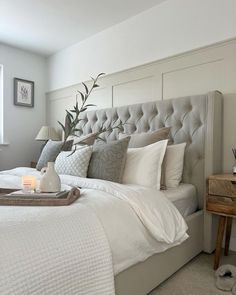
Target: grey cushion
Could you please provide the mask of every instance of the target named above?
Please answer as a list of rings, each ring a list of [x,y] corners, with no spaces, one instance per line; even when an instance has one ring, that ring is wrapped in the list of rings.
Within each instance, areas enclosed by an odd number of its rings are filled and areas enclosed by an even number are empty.
[[[129,143],[130,137],[126,137],[126,138],[119,140],[103,144],[98,144],[94,145],[93,151],[90,162],[88,172],[88,177],[102,179],[115,182],[121,183],[122,181],[123,174],[125,163],[128,145]]]
[[[161,128],[153,132],[143,133],[138,134],[134,134],[130,135],[129,149],[130,148],[137,148],[146,146],[154,143],[158,141],[167,139],[169,138],[170,128],[171,127],[163,127],[165,128]],[[119,136],[120,139],[125,138],[127,135],[128,134],[120,133]]]
[[[63,145],[63,142],[61,141],[55,141],[49,140],[46,144],[41,153],[40,157],[36,166],[36,169],[40,171],[43,167],[46,167],[48,162],[53,162],[57,159],[56,158],[62,149]]]

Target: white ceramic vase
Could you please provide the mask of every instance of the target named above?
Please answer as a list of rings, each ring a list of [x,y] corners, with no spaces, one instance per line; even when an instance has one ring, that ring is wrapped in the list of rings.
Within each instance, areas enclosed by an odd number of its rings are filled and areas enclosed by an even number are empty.
[[[57,192],[61,190],[61,182],[59,177],[55,170],[54,162],[48,162],[47,168],[45,173],[43,176],[40,181],[40,190],[41,192],[45,192],[52,193]]]

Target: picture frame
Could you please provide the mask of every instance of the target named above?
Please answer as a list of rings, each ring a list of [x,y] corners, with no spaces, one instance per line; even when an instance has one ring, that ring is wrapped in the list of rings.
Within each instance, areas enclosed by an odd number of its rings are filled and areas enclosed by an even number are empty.
[[[34,82],[32,81],[27,80],[18,78],[14,78],[14,105],[28,107],[34,107]]]

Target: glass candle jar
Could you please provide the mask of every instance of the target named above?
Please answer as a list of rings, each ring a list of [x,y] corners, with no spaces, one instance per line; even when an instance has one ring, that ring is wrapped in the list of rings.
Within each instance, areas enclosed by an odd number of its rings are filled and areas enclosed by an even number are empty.
[[[22,190],[26,193],[33,193],[35,191],[37,184],[37,180],[35,176],[27,175],[26,176],[22,176]]]

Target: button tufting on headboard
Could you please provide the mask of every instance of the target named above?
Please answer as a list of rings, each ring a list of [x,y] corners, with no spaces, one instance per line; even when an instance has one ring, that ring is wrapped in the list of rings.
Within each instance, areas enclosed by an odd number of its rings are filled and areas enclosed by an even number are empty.
[[[219,106],[222,98],[219,92],[212,92],[205,95],[192,96],[160,101],[149,102],[141,104],[131,105],[102,110],[92,111],[82,114],[83,121],[79,122],[79,128],[81,128],[84,134],[97,131],[103,125],[107,128],[114,122],[121,120],[122,123],[126,123],[124,126],[125,133],[129,134],[153,131],[166,126],[171,128],[171,139],[176,143],[187,142],[183,177],[183,181],[187,183],[193,183],[196,187],[198,192],[200,208],[202,207],[205,184],[205,141],[210,139],[206,137],[206,132],[213,135],[213,125],[210,127],[212,130],[207,130],[207,121],[209,98],[214,102],[216,96]],[[117,129],[101,136],[108,141],[118,139],[119,130]]]

